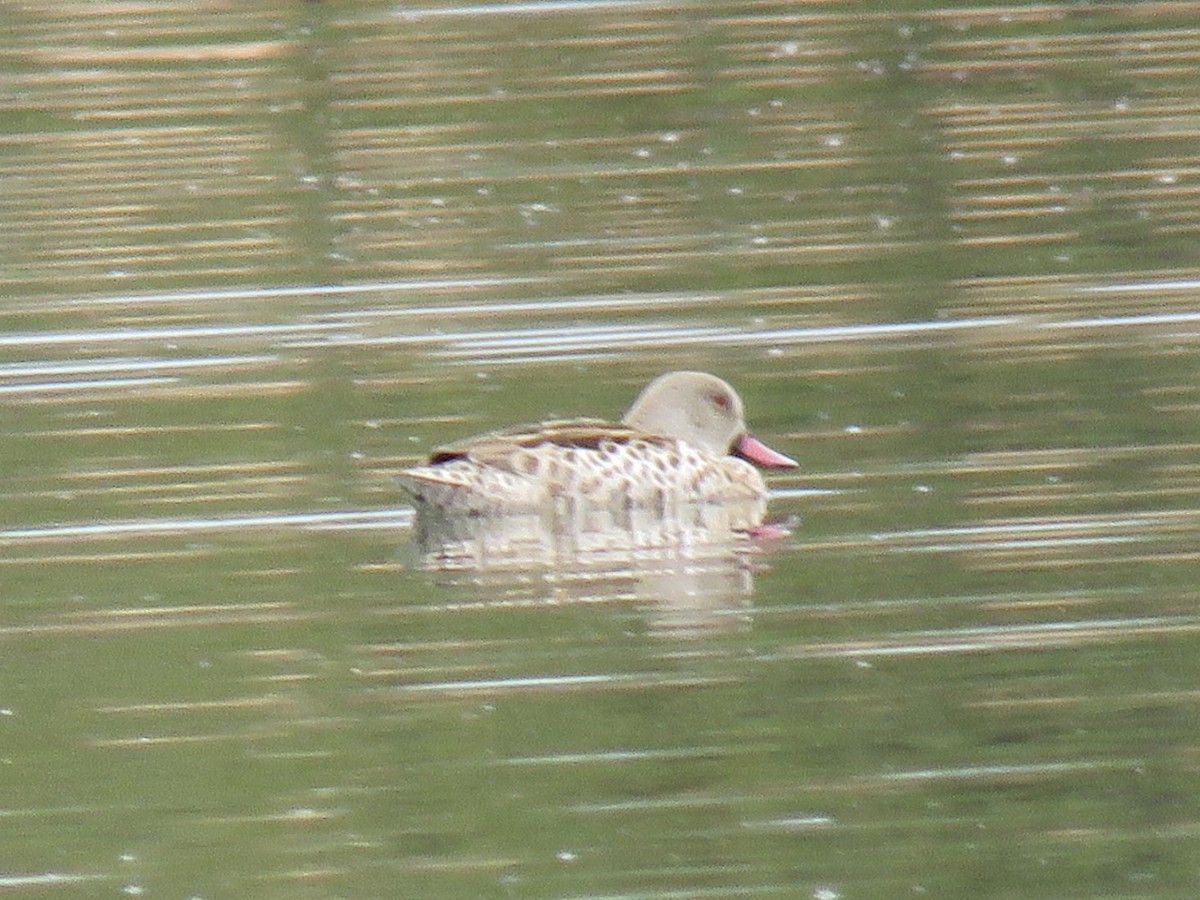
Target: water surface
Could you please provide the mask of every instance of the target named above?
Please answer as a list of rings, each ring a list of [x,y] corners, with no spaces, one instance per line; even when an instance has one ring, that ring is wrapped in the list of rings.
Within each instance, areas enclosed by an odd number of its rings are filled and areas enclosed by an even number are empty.
[[[1196,3],[888,8],[786,3],[202,4],[8,3],[0,30],[0,278],[0,612],[0,887],[17,896],[342,897],[1194,897],[1198,877],[1196,735],[1200,279],[1195,248]],[[476,571],[462,554],[431,570],[393,474],[444,440],[548,416],[619,416],[646,380],[673,367],[716,371],[740,388],[755,432],[803,465],[772,480],[772,514],[797,520],[790,537],[761,547],[708,547]]]

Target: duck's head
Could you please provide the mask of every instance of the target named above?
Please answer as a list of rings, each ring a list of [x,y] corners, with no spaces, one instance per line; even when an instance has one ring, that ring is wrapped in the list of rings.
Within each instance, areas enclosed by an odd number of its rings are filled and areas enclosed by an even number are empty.
[[[680,440],[714,455],[734,454],[765,468],[792,468],[798,465],[794,460],[768,447],[749,433],[745,424],[743,403],[736,391],[725,381],[706,372],[677,371],[659,376],[644,389],[623,418],[624,424],[639,430]]]

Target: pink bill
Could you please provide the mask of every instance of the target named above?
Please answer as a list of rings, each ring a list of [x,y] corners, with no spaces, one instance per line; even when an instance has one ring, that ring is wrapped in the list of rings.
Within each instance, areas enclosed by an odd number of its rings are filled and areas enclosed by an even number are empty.
[[[798,463],[789,457],[773,450],[748,433],[744,433],[738,440],[735,446],[736,452],[745,459],[765,468],[791,468],[798,467]]]

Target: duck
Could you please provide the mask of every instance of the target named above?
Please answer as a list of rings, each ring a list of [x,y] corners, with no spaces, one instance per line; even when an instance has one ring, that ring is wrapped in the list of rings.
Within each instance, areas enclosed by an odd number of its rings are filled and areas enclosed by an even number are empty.
[[[609,510],[657,510],[663,514],[687,504],[747,502],[761,507],[767,490],[759,469],[789,469],[799,466],[795,460],[767,446],[747,430],[742,399],[728,383],[715,375],[696,371],[672,371],[655,378],[641,392],[619,422],[587,418],[548,421],[477,435],[434,449],[424,464],[403,470],[397,478],[420,512],[431,510],[446,514],[487,515],[524,514],[586,507]]]

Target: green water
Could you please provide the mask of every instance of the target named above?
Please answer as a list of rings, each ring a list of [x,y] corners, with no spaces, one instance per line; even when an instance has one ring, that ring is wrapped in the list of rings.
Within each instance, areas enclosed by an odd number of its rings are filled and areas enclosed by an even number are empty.
[[[1200,880],[1196,546],[1200,531],[1197,228],[1194,182],[1195,11],[1186,4],[1028,7],[801,4],[320,4],[15,4],[0,26],[0,835],[0,889],[15,896],[424,897],[1194,898]],[[802,465],[771,479],[773,516],[793,518],[792,536],[765,546],[605,564],[427,571],[393,472],[464,434],[552,416],[618,416],[650,377],[676,367],[716,371],[740,389],[754,432]]]

